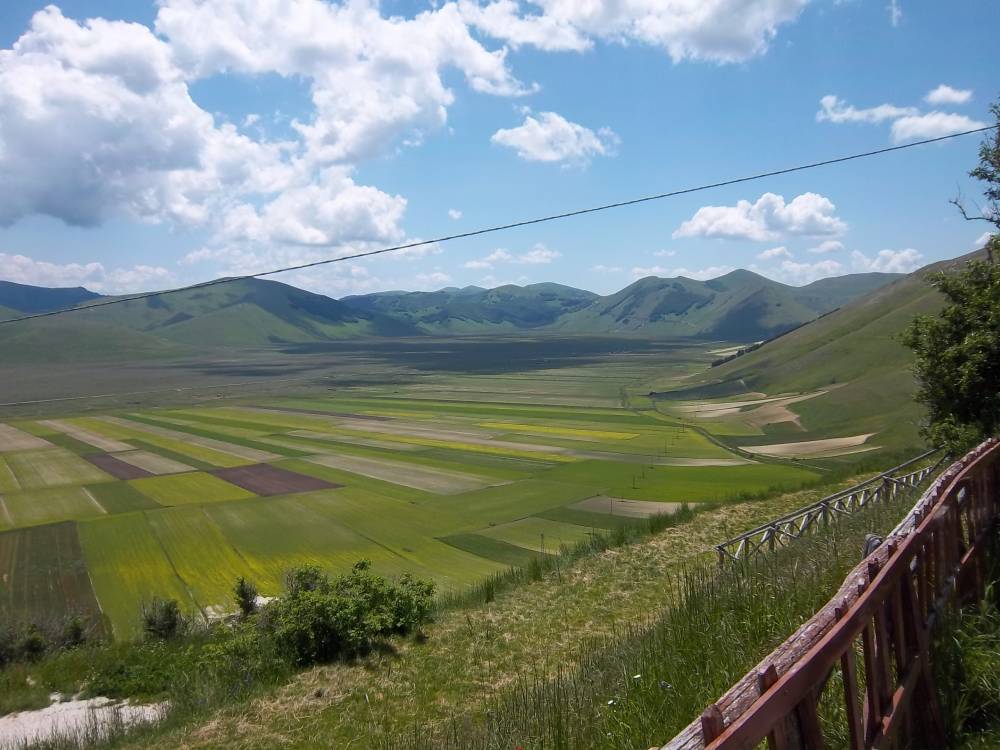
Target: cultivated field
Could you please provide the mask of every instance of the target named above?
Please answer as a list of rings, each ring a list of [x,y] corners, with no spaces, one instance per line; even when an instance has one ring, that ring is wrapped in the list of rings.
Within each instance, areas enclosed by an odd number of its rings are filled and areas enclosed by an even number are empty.
[[[324,381],[282,393],[268,367],[254,392],[227,399],[194,390],[183,404],[173,394],[157,409],[152,396],[101,410],[101,399],[46,405],[34,419],[22,403],[0,425],[0,606],[7,615],[40,618],[72,611],[103,614],[103,625],[119,636],[136,632],[139,603],[154,596],[175,598],[190,612],[209,619],[229,609],[232,583],[241,574],[255,581],[264,595],[279,593],[283,572],[309,562],[337,572],[365,557],[388,576],[409,572],[436,580],[441,591],[455,591],[504,569],[587,539],[592,532],[678,509],[680,503],[723,502],[778,488],[794,489],[817,480],[828,467],[822,459],[860,446],[851,442],[796,447],[787,433],[778,448],[753,454],[726,446],[733,435],[765,435],[761,412],[794,420],[795,396],[667,405],[649,398],[649,383],[678,382],[705,367],[716,344],[674,346],[617,340],[602,351],[590,344],[465,342],[449,354],[406,350],[389,366],[377,351],[337,358],[336,368],[354,374],[334,390]],[[331,353],[306,351],[298,355],[313,366]],[[295,361],[287,351],[279,361]]]

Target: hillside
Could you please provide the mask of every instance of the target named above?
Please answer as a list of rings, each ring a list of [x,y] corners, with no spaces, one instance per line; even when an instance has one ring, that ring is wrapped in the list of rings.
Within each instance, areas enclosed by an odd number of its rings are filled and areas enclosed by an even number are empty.
[[[483,289],[479,287],[449,288],[433,292],[391,292],[348,297],[341,300],[353,308],[372,313],[380,313],[413,325],[429,333],[467,333],[540,329],[554,324],[562,317],[585,308],[599,297],[594,293],[554,283],[541,283],[524,286],[507,285],[491,289]]]
[[[256,346],[277,343],[296,343],[334,340],[354,336],[396,336],[417,333],[412,327],[375,313],[366,313],[325,296],[312,293],[275,281],[251,279],[101,308],[84,314],[88,320],[122,326],[179,344],[206,346]]]
[[[735,435],[726,438],[733,444],[778,442],[789,439],[789,434],[807,432],[796,439],[812,439],[875,432],[877,442],[906,448],[919,446],[917,431],[922,410],[913,400],[915,384],[909,371],[912,355],[899,341],[899,335],[916,314],[933,314],[941,305],[940,295],[924,280],[929,272],[955,267],[977,254],[930,265],[878,289],[828,315],[777,338],[758,349],[696,376],[692,385],[658,395],[667,401],[726,397],[736,399],[749,394],[786,395],[823,393],[795,403],[792,409],[799,418],[798,425],[789,421],[764,427],[769,438]]]
[[[0,316],[9,317],[5,310],[23,314],[37,313],[72,307],[101,296],[82,287],[66,288],[51,288],[26,285],[0,280]]]
[[[645,278],[608,297],[550,282],[520,286],[448,288],[433,292],[387,292],[347,297],[339,301],[274,281],[251,279],[108,306],[60,319],[60,327],[33,328],[32,349],[56,349],[63,338],[84,357],[108,350],[107,337],[118,341],[118,356],[180,346],[243,347],[342,340],[348,338],[533,332],[577,334],[621,333],[734,341],[756,341],[793,328],[896,278],[890,274],[862,274],[823,280],[803,287],[791,287],[746,271],[736,271],[713,280]],[[102,296],[83,289],[50,289],[0,282],[0,314],[4,317],[77,305]],[[12,340],[13,332],[2,332],[0,342]]]
[[[810,320],[897,278],[894,274],[858,274],[815,282],[803,287],[793,287],[770,280],[747,270],[737,270],[716,279],[701,281],[681,277],[670,279],[646,276],[617,293],[597,300],[586,308],[561,319],[555,327],[566,332],[641,332],[667,336],[685,336],[723,340],[752,341],[770,337]]]

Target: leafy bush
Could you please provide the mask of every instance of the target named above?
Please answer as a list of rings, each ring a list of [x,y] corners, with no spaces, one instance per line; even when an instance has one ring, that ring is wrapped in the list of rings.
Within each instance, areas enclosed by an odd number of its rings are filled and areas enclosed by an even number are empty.
[[[349,574],[331,579],[312,565],[290,571],[286,578],[287,592],[285,596],[269,604],[261,614],[259,622],[262,629],[272,635],[279,651],[298,666],[330,661],[340,656],[357,654],[369,650],[376,640],[392,634],[406,634],[427,621],[432,607],[434,585],[405,575],[398,584],[392,584],[370,571],[370,561],[362,560],[357,563]]]
[[[141,608],[141,619],[143,630],[149,637],[162,640],[169,640],[182,633],[186,629],[188,622],[180,610],[179,604],[176,599],[164,600],[155,598],[151,601],[143,604]]]
[[[243,618],[246,619],[256,612],[257,606],[256,602],[258,591],[255,585],[241,576],[237,580],[233,591],[235,601]]]

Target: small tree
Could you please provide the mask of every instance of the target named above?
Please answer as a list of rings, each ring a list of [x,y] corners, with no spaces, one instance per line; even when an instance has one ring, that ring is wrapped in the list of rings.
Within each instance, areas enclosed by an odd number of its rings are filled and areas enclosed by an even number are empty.
[[[915,351],[915,372],[919,385],[916,398],[928,408],[928,421],[922,432],[932,443],[957,454],[979,441],[1000,432],[1000,266],[995,262],[1000,254],[1000,235],[995,233],[986,240],[987,261],[975,260],[958,272],[933,274],[929,280],[945,297],[946,305],[937,317],[919,316],[904,333],[903,342]],[[999,128],[986,137],[980,149],[980,164],[969,174],[986,184],[984,191],[988,204],[980,215],[970,216],[958,198],[954,202],[966,219],[991,223],[1000,232],[1000,132]],[[990,108],[1000,127],[1000,102]]]
[[[141,618],[144,632],[150,637],[162,640],[171,639],[183,632],[187,624],[186,620],[181,612],[179,604],[175,599],[165,600],[156,598],[141,606]]]
[[[256,613],[258,591],[255,585],[242,576],[237,578],[233,591],[234,598],[241,615],[245,619]]]

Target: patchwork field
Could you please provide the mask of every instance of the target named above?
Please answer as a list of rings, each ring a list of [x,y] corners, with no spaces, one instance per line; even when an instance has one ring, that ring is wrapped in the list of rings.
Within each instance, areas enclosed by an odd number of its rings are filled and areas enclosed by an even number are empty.
[[[456,591],[491,574],[587,539],[590,534],[677,510],[683,503],[726,502],[775,489],[793,489],[821,478],[825,458],[878,445],[876,436],[799,445],[791,436],[771,440],[768,418],[795,422],[795,408],[810,396],[750,397],[667,403],[649,397],[649,383],[677,382],[707,366],[717,343],[685,348],[660,347],[629,354],[545,356],[545,349],[530,348],[533,359],[504,361],[504,371],[429,369],[396,376],[397,380],[211,402],[46,415],[36,420],[23,412],[0,424],[0,617],[39,618],[79,611],[121,636],[136,633],[140,604],[154,597],[176,598],[189,613],[209,619],[232,609],[231,588],[237,575],[248,576],[266,596],[279,593],[286,569],[306,562],[341,572],[363,557],[388,576],[409,572],[436,580],[441,591]],[[743,440],[746,450],[726,447],[734,437]]]

